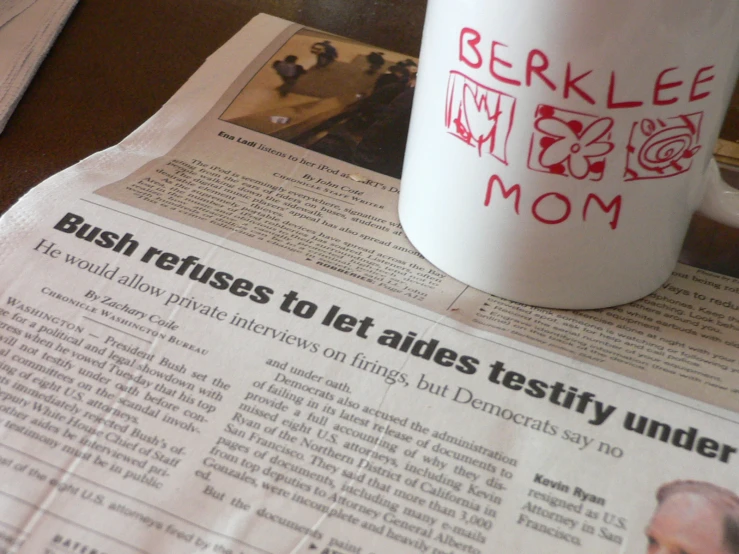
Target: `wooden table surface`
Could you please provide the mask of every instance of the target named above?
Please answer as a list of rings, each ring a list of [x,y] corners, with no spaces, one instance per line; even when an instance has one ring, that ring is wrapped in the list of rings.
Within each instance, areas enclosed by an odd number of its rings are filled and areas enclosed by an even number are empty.
[[[51,175],[98,151],[117,143],[158,110],[213,52],[258,13],[263,12],[412,56],[418,56],[426,0],[79,0],[78,4],[0,137],[0,214],[27,190]],[[722,135],[733,140],[739,140],[739,101],[738,97],[727,118]]]

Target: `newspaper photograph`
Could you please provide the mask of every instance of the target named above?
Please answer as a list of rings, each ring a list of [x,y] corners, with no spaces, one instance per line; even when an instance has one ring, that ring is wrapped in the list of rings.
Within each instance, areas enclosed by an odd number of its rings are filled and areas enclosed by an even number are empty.
[[[653,553],[665,548],[697,554],[736,553],[735,527],[739,524],[739,417],[739,278],[682,263],[662,289],[633,305],[577,312],[526,307],[469,288],[431,266],[409,244],[397,219],[398,162],[383,154],[396,147],[379,142],[401,123],[416,71],[415,59],[261,15],[215,53],[159,113],[116,147],[92,156],[36,187],[0,220],[0,261],[4,266],[0,303],[0,553],[319,553],[325,554],[547,552]]]

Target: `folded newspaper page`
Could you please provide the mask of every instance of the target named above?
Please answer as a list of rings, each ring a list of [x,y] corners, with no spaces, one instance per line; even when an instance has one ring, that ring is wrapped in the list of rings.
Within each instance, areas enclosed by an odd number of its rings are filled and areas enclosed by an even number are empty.
[[[29,84],[77,3],[77,0],[1,0],[0,5],[0,131],[1,133]]]
[[[118,146],[94,155],[36,187],[0,220],[0,552],[30,553],[318,553],[327,554],[539,552],[653,553],[664,550],[705,554],[735,552],[739,507],[739,278],[683,263],[661,290],[638,303],[604,310],[573,312],[529,308],[470,289],[432,267],[406,241],[396,215],[403,133],[411,101],[417,60],[262,15],[216,52],[162,110]]]

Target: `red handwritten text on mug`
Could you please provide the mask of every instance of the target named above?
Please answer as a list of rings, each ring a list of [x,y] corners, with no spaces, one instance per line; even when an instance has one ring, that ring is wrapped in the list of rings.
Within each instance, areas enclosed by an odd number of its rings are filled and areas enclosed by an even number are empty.
[[[557,225],[569,220],[573,217],[573,201],[567,196],[554,191],[538,195],[533,201],[526,199],[531,215],[536,221],[549,225]],[[588,216],[592,215],[591,219],[598,217],[609,217],[608,224],[614,230],[618,227],[622,203],[622,195],[617,195],[609,202],[604,201],[598,194],[589,193],[585,199],[578,214],[584,223],[588,221]],[[509,202],[516,214],[521,215],[521,203],[523,195],[521,185],[517,183],[507,188],[502,179],[498,174],[492,176],[488,181],[484,205],[489,206],[494,198]]]
[[[694,71],[676,67],[666,67],[645,81],[642,91],[630,89],[628,95],[619,88],[618,71],[577,67],[569,60],[555,60],[541,49],[525,49],[525,64],[521,54],[502,42],[491,40],[484,42],[481,32],[469,27],[460,30],[458,60],[482,82],[491,76],[502,90],[496,90],[457,70],[451,70],[447,92],[446,127],[453,134],[478,150],[478,154],[489,153],[508,167],[507,145],[515,124],[532,126],[527,163],[529,170],[583,182],[600,182],[607,172],[625,181],[669,178],[687,172],[692,166],[693,156],[703,148],[699,141],[703,112],[650,119],[640,119],[629,123],[630,134],[626,148],[626,166],[608,168],[608,161],[617,144],[626,144],[628,137],[615,137],[617,113],[646,106],[675,106],[676,110],[712,96],[711,84],[715,78],[713,65],[705,65]],[[604,201],[602,190],[569,196],[556,190],[529,196],[519,183],[506,187],[501,176],[495,173],[487,182],[484,206],[489,206],[493,201],[507,205],[520,217],[528,213],[539,223],[557,225],[576,218],[606,223],[614,230],[618,228],[623,200],[621,193]],[[558,94],[565,101],[586,101],[596,113],[588,113],[540,103],[530,121],[515,120],[517,90],[523,87],[547,89]]]
[[[505,57],[509,45],[493,40],[483,46],[481,32],[467,26],[460,31],[459,46],[459,60],[471,69],[480,69],[485,65],[490,76],[500,83],[517,87],[533,87],[535,80],[555,92],[561,92],[563,98],[568,99],[575,95],[591,105],[604,105],[609,109],[620,109],[637,108],[645,105],[664,106],[686,101],[693,102],[707,98],[712,92],[708,87],[715,77],[713,65],[701,67],[695,73],[690,83],[673,76],[679,67],[666,67],[654,77],[653,83],[642,97],[627,97],[619,90],[617,71],[610,71],[607,84],[603,82],[595,82],[596,77],[591,70],[574,69],[572,62],[567,62],[563,75],[554,75],[550,67],[550,57],[543,51],[536,49],[528,50],[525,67],[517,67]]]

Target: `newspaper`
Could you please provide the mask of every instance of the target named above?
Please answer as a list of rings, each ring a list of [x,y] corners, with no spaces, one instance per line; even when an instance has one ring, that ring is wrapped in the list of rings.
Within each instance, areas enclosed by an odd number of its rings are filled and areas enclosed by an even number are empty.
[[[330,554],[531,552],[651,553],[666,544],[694,553],[731,552],[722,508],[737,502],[739,450],[739,278],[682,264],[660,291],[635,304],[603,310],[574,312],[530,308],[465,287],[428,264],[405,239],[397,219],[397,165],[378,144],[390,116],[403,121],[401,106],[376,103],[375,83],[400,65],[398,91],[412,82],[416,61],[262,14],[214,54],[161,111],[119,145],[89,158],[37,186],[0,220],[0,429],[0,552],[37,553],[320,553]],[[671,539],[675,527],[700,532],[699,549],[689,550],[690,532]]]
[[[77,0],[3,0],[0,4],[0,131],[1,133],[29,84],[77,3]]]

